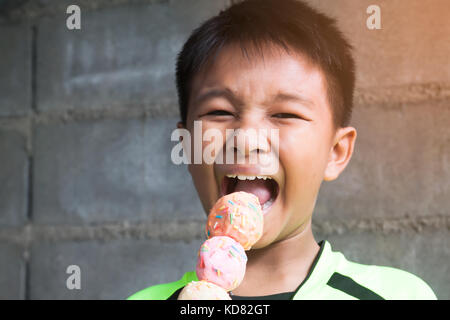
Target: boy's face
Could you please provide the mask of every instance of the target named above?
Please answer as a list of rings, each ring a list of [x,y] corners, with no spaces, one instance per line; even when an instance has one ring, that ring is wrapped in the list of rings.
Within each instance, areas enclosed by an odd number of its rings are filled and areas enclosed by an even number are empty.
[[[241,53],[240,48],[229,46],[221,50],[214,64],[204,72],[198,74],[194,80],[189,105],[186,126],[192,137],[191,146],[194,146],[194,121],[202,120],[202,132],[214,128],[219,130],[223,137],[222,153],[233,152],[241,152],[246,156],[255,153],[266,154],[269,160],[276,163],[278,171],[269,175],[272,180],[240,180],[226,176],[227,174],[248,176],[264,174],[259,164],[231,165],[214,163],[190,164],[188,168],[205,211],[208,212],[218,199],[225,194],[237,191],[251,192],[259,196],[264,208],[264,229],[263,236],[253,248],[261,248],[282,239],[288,238],[301,232],[309,225],[318,192],[322,181],[335,179],[344,168],[351,156],[356,133],[353,128],[334,130],[332,112],[328,103],[324,77],[319,69],[309,64],[306,59],[298,55],[289,55],[283,51],[264,51],[264,62],[261,57],[255,55],[250,63]],[[270,135],[258,140],[256,146],[245,145],[238,149],[226,150],[225,145],[226,140],[225,129],[268,129],[278,129],[278,154],[270,153],[268,148],[275,147]],[[214,89],[222,90],[227,89],[234,94],[234,98],[216,95],[204,100],[199,98]],[[298,96],[299,100],[278,98],[274,100],[275,95],[282,94]],[[210,142],[203,142],[204,149]]]

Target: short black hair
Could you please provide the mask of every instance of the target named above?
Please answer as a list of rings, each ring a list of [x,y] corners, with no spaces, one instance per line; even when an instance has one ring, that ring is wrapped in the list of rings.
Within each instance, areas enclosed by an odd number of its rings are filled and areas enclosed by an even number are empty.
[[[336,21],[299,0],[245,0],[234,4],[223,10],[217,15],[207,20],[193,31],[177,57],[176,68],[176,82],[180,112],[182,124],[186,124],[189,100],[194,76],[205,66],[214,59],[223,46],[237,43],[248,58],[246,47],[256,48],[261,55],[264,45],[273,44],[285,49],[288,54],[291,47],[305,56],[324,73],[326,81],[328,98],[332,111],[335,128],[347,126],[350,121],[353,105],[353,95],[355,83],[355,64],[351,53],[352,47],[336,25]]]

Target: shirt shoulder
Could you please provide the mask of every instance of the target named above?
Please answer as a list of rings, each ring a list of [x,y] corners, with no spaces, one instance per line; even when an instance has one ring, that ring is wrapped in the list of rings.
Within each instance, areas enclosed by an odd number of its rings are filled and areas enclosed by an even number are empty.
[[[169,298],[173,293],[184,286],[191,281],[198,280],[194,271],[189,271],[184,274],[179,280],[173,282],[165,283],[154,285],[139,291],[130,296],[125,300],[165,300]]]
[[[377,295],[383,299],[394,300],[436,300],[437,298],[430,286],[423,280],[417,276],[407,271],[392,267],[375,265],[367,265],[349,261],[342,256],[341,264],[336,268],[336,272],[351,279],[356,283]]]

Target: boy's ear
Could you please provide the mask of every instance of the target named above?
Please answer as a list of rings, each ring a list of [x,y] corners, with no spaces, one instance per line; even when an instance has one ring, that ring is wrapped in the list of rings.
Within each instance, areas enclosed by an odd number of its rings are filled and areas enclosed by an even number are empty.
[[[330,151],[329,159],[327,165],[324,176],[324,181],[331,181],[336,179],[345,168],[350,160],[353,153],[355,143],[357,135],[356,129],[352,127],[344,127],[346,128],[341,128],[337,131],[333,145]]]

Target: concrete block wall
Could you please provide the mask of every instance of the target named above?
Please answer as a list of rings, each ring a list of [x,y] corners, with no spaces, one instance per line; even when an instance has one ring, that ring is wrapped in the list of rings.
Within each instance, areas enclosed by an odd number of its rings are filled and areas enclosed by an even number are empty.
[[[178,120],[174,75],[176,55],[192,29],[228,5],[229,0],[143,0],[17,1],[2,0],[0,4],[0,181],[0,299],[122,299],[150,285],[174,280],[195,266],[196,251],[203,240],[204,214],[186,168],[172,164],[170,135]],[[328,239],[336,250],[342,251],[349,259],[363,263],[393,266],[415,273],[429,283],[440,299],[449,299],[450,182],[450,68],[447,61],[450,53],[449,1],[438,0],[428,3],[418,0],[387,1],[309,0],[311,4],[336,18],[354,46],[358,70],[353,125],[358,129],[358,139],[354,156],[349,166],[337,181],[323,183],[316,208],[313,226],[317,240]],[[66,7],[78,3],[82,12],[82,30],[67,30],[66,25]],[[382,30],[368,30],[366,7],[376,3],[381,7]],[[81,289],[69,290],[66,286],[68,265],[79,265],[81,273]]]

